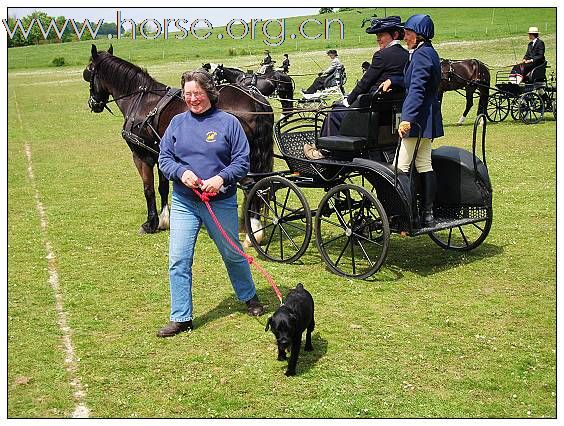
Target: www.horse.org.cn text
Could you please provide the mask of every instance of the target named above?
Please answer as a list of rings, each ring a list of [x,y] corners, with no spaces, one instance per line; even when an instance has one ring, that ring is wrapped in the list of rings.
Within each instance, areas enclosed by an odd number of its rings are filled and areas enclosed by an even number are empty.
[[[108,37],[136,39],[151,39],[165,38],[204,40],[211,38],[241,40],[252,40],[261,39],[267,46],[280,46],[288,39],[297,41],[301,38],[306,40],[325,39],[344,39],[344,22],[340,19],[324,19],[308,18],[294,25],[290,29],[285,18],[273,19],[252,19],[248,22],[239,18],[232,18],[225,27],[215,28],[208,19],[200,18],[190,20],[183,18],[166,18],[159,20],[152,18],[147,18],[137,22],[130,18],[123,18],[119,9],[116,13],[116,34]],[[88,33],[94,40],[104,22],[104,18],[97,21],[84,20],[82,23],[73,19],[67,19],[63,22],[52,19],[49,23],[42,22],[34,17],[29,23],[24,24],[20,19],[16,19],[14,25],[9,25],[6,19],[2,20],[9,36],[12,40],[16,34],[20,31],[24,38],[28,37],[33,27],[37,26],[45,39],[50,38],[51,32],[60,39],[65,31],[74,31],[79,40]]]

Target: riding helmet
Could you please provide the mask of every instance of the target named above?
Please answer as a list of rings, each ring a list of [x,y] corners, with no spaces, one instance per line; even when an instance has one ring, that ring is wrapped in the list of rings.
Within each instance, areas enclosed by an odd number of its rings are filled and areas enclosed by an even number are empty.
[[[429,15],[421,14],[417,14],[410,17],[403,25],[404,29],[412,30],[417,34],[423,37],[427,40],[431,40],[434,36],[434,24],[432,20]]]
[[[383,32],[397,31],[401,31],[401,18],[398,16],[389,16],[381,19],[377,18],[371,20],[371,25],[366,29],[366,33],[371,34],[375,34]]]

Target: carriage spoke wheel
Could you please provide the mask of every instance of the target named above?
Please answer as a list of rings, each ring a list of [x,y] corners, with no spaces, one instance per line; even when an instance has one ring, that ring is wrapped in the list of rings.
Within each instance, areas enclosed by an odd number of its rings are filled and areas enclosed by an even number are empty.
[[[509,113],[510,108],[509,101],[507,95],[501,92],[497,92],[488,97],[488,101],[486,109],[486,116],[490,122],[501,122],[506,118]]]
[[[492,211],[490,208],[485,219],[475,223],[455,227],[429,233],[429,237],[439,246],[444,249],[458,251],[469,251],[479,246],[485,239],[489,233],[492,223]]]
[[[511,112],[514,119],[519,120],[526,124],[536,124],[544,117],[544,102],[539,94],[532,92],[527,92],[522,95],[513,102]]]
[[[293,262],[300,258],[306,250],[312,236],[312,213],[302,191],[292,182],[282,177],[272,176],[263,179],[254,185],[248,195],[245,207],[245,226],[250,240],[253,246],[259,254],[270,260],[287,263]],[[260,228],[253,233],[251,229],[251,218],[256,218],[260,220]],[[256,240],[262,234],[261,241]]]
[[[386,257],[389,245],[390,233],[388,218],[380,202],[366,189],[355,185],[341,184],[328,191],[321,201],[315,217],[316,233],[316,242],[320,253],[330,269],[338,275],[362,279],[369,277],[379,270]]]

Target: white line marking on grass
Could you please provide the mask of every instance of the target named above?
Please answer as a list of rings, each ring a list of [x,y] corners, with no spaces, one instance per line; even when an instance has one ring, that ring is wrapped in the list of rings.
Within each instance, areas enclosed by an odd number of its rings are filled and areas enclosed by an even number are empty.
[[[36,205],[40,220],[40,226],[43,237],[48,265],[49,283],[53,291],[55,299],[55,307],[58,317],[58,324],[62,335],[62,339],[64,347],[66,369],[69,374],[69,382],[74,391],[73,395],[77,404],[72,415],[73,418],[85,418],[89,417],[90,411],[84,401],[86,393],[77,374],[79,361],[75,353],[72,341],[72,329],[68,326],[67,315],[64,309],[63,298],[60,289],[59,273],[57,267],[57,259],[51,244],[47,237],[48,221],[46,212],[42,202],[40,194],[36,184],[33,169],[31,147],[27,141],[24,145],[24,149],[28,164],[27,168],[27,172],[34,194]],[[14,102],[19,123],[23,129],[23,124],[14,90]]]

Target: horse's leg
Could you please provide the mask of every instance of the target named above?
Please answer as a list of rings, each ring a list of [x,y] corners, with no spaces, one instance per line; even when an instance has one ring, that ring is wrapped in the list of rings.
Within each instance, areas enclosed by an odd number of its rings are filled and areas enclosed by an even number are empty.
[[[169,192],[170,188],[169,181],[165,177],[161,170],[157,167],[158,171],[159,183],[158,189],[161,199],[161,211],[159,217],[158,230],[164,230],[169,229],[170,225],[170,218],[168,200]]]
[[[140,226],[139,233],[141,234],[150,233],[154,233],[157,231],[159,219],[156,206],[156,202],[154,186],[154,175],[153,168],[141,159],[134,153],[133,158],[135,164],[143,182],[144,193],[147,207],[147,221]]]
[[[483,85],[479,87],[479,94],[478,115],[480,114],[484,114],[486,113],[487,105],[489,94],[489,87],[485,87]]]
[[[457,123],[459,125],[463,124],[469,112],[473,105],[473,96],[475,89],[476,89],[474,85],[468,85],[466,88],[466,106],[462,116],[459,119]]]
[[[254,235],[256,241],[260,244],[264,236],[263,226],[258,215],[254,215],[250,218],[251,230]],[[245,239],[242,245],[246,248],[253,246],[247,233],[245,235]],[[251,204],[248,208],[253,211],[258,211],[260,202],[257,196],[255,200],[259,203]],[[244,219],[245,212],[242,212],[241,218],[242,220],[242,227],[239,228],[244,232],[246,231],[243,217]],[[243,206],[245,206],[247,202],[247,192],[245,192]]]

